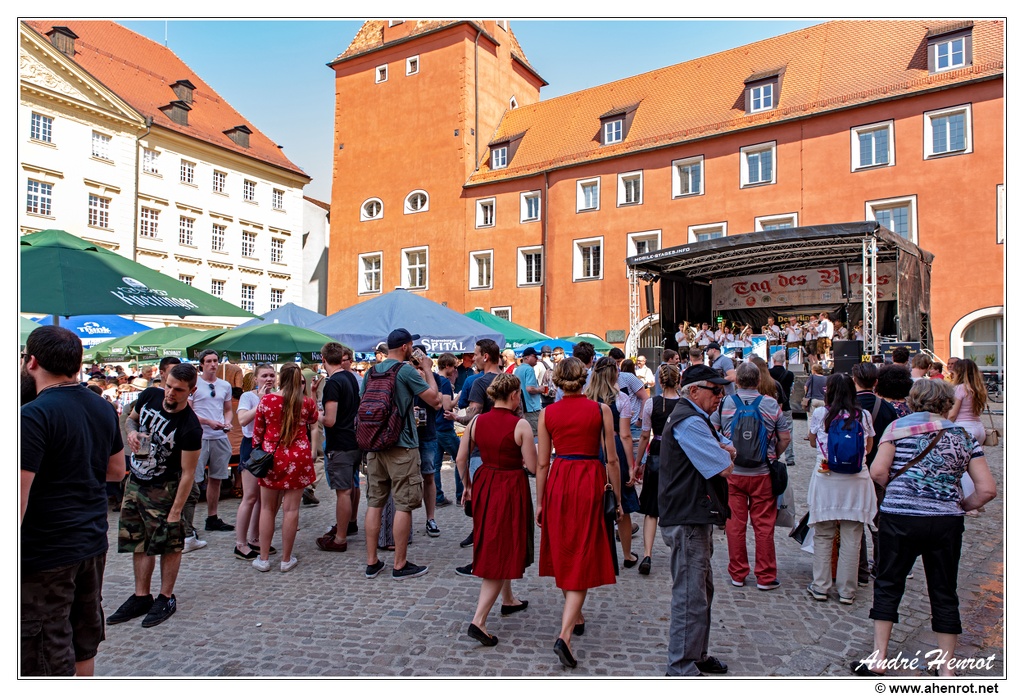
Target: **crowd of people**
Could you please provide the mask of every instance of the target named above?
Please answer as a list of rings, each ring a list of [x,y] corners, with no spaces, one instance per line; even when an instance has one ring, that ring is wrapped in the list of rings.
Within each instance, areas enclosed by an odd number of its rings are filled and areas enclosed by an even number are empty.
[[[455,462],[455,500],[472,516],[473,531],[459,546],[472,548],[472,561],[456,573],[481,579],[479,597],[466,634],[486,647],[499,643],[486,621],[500,595],[502,616],[528,610],[512,586],[538,558],[538,576],[551,577],[565,598],[553,651],[563,667],[577,667],[572,643],[586,633],[584,607],[589,589],[614,583],[621,567],[650,576],[660,527],[672,583],[666,675],[726,674],[729,667],[709,653],[715,585],[710,566],[715,528],[725,529],[729,583],[769,592],[780,587],[773,530],[793,459],[792,396],[794,381],[781,340],[768,363],[755,356],[736,364],[717,339],[683,325],[684,352],[666,350],[655,369],[615,348],[602,358],[587,341],[575,344],[569,357],[559,348],[505,355],[491,339],[477,341],[473,355],[428,357],[417,336],[400,327],[389,334],[362,375],[353,370],[353,351],[333,341],[324,346],[322,370],[260,365],[241,379],[237,408],[216,352],[201,353],[197,365],[166,358],[121,415],[80,380],[82,345],[67,329],[44,326],[30,334],[22,360],[21,460],[22,674],[90,675],[104,627],[143,617],[142,627],[157,626],[177,612],[174,589],[182,554],[205,547],[193,523],[200,481],[207,478],[207,531],[236,533],[233,554],[267,573],[280,510],[280,572],[291,572],[300,562],[294,551],[302,494],[323,474],[336,497],[334,526],[315,541],[322,552],[344,553],[359,528],[358,505],[365,493],[366,579],[378,577],[390,563],[392,580],[406,581],[430,572],[407,556],[415,511],[423,508],[426,535],[441,536],[434,510],[452,503],[441,487],[440,468],[446,454]],[[858,588],[873,587],[874,653],[850,666],[856,675],[883,675],[888,639],[915,559],[923,559],[939,648],[952,660],[960,624],[955,582],[966,514],[977,510],[997,494],[983,450],[985,388],[976,364],[964,359],[951,362],[952,383],[901,365],[857,364],[850,375],[814,372],[805,391],[810,446],[816,456],[807,495],[808,525],[814,529],[811,598],[824,603],[834,585],[840,604],[854,604]],[[107,482],[123,482],[116,551],[132,555],[135,591],[105,620],[99,600],[107,549]],[[219,484],[229,478],[227,434],[239,423],[242,499],[233,526],[218,516]],[[755,537],[753,567],[747,555],[747,523]],[[159,593],[151,594],[157,556],[160,560]],[[634,551],[632,539],[642,526],[642,546]]]

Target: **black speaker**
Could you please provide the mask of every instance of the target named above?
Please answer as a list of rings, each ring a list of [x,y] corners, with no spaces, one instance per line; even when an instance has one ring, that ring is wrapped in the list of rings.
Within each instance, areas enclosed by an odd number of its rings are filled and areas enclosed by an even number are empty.
[[[832,346],[833,355],[837,363],[840,359],[851,358],[855,358],[859,363],[862,353],[862,341],[848,340],[846,341],[833,341]]]
[[[849,274],[849,267],[847,261],[841,261],[839,264],[839,269],[841,293],[842,298],[846,299],[850,297]]]
[[[861,362],[859,356],[857,357],[836,357],[833,362],[832,374],[841,373],[850,374],[853,366]]]
[[[656,311],[654,288],[652,284],[648,284],[645,288],[646,306],[648,314],[654,314]]]
[[[662,347],[642,347],[637,349],[638,354],[646,357],[648,367],[650,367],[652,371],[656,373],[658,367],[662,361]]]

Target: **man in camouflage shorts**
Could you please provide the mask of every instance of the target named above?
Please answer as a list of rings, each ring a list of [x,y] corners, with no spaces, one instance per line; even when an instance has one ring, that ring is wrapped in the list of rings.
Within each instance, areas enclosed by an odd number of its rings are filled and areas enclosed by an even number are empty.
[[[127,421],[128,444],[132,454],[129,462],[130,473],[122,505],[118,535],[118,552],[134,554],[135,592],[106,621],[112,626],[143,615],[142,627],[156,626],[176,612],[176,599],[173,592],[184,546],[182,511],[192,486],[201,447],[202,431],[198,418],[188,403],[188,397],[195,390],[197,375],[195,368],[187,364],[178,364],[168,373],[164,389],[150,388],[140,394]],[[160,593],[154,601],[150,591],[156,556],[160,556],[161,578]]]

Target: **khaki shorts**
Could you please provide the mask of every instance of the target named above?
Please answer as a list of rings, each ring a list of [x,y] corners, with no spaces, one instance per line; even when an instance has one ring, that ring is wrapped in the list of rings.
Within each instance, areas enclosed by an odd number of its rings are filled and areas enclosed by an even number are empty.
[[[411,512],[422,505],[422,477],[420,471],[420,460],[418,448],[409,448],[395,447],[385,451],[367,453],[367,496],[368,506],[374,508],[383,508],[387,503],[389,496],[393,496],[396,511]]]

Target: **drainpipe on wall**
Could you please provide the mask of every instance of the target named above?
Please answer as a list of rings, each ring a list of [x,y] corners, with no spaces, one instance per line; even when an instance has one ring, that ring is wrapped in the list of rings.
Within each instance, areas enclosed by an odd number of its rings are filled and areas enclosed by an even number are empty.
[[[482,33],[482,29],[478,29],[477,35],[474,44],[474,120],[475,124],[474,131],[474,147],[475,151],[474,172],[478,170],[480,161],[479,154],[479,89],[478,66],[478,59],[479,39]]]
[[[147,136],[151,131],[153,121],[152,117],[146,116],[145,121],[146,131],[136,138],[134,186],[134,194],[133,231],[132,260],[137,262],[137,249],[139,234],[139,192],[140,170],[140,156],[139,151],[141,139]]]
[[[547,326],[548,290],[548,222],[547,218],[548,206],[548,172],[544,171],[544,184],[542,196],[542,258],[543,272],[541,298],[541,321],[540,332],[548,335]]]

